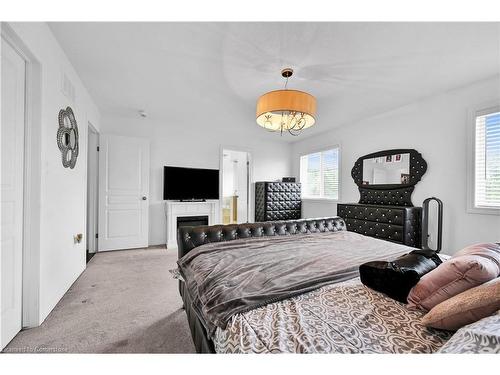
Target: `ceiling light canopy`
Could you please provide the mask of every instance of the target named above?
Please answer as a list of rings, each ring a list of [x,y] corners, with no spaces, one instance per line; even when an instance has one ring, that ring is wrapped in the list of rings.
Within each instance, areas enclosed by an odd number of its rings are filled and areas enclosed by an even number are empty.
[[[292,75],[294,71],[290,68],[285,68],[281,73],[284,78],[286,78],[285,89],[272,91],[265,94],[260,97],[257,102],[256,117],[257,124],[266,129],[273,132],[278,131],[282,134],[287,131],[294,136],[298,135],[301,131],[315,125],[316,105],[316,98],[308,93],[301,91],[287,89],[288,80]]]

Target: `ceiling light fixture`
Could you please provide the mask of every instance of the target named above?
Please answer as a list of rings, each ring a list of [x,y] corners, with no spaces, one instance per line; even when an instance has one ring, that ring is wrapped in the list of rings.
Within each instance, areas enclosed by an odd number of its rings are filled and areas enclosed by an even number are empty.
[[[308,93],[301,91],[287,89],[288,79],[293,75],[293,69],[289,68],[285,68],[281,72],[282,77],[286,79],[284,90],[277,90],[269,92],[261,96],[257,101],[256,118],[257,124],[266,129],[273,132],[280,131],[281,135],[287,131],[292,135],[297,136],[301,131],[315,125],[316,105],[316,98]]]

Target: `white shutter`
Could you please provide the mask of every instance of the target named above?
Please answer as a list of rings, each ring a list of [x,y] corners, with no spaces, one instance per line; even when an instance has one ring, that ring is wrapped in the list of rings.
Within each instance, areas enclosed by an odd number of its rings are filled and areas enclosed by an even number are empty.
[[[334,199],[338,199],[338,149],[332,149],[322,153],[322,164],[323,168],[322,172],[323,178],[323,193],[324,197]]]
[[[491,112],[476,116],[475,141],[475,207],[481,208],[483,207],[500,208],[500,112]]]
[[[303,187],[304,189],[304,195],[310,197],[320,197],[321,175],[321,153],[314,153],[302,157],[303,162],[302,163],[303,169],[301,181],[305,182]]]
[[[319,198],[338,199],[339,185],[339,150],[336,148],[321,152],[305,155],[300,158],[300,180],[302,184],[303,197],[308,198]]]

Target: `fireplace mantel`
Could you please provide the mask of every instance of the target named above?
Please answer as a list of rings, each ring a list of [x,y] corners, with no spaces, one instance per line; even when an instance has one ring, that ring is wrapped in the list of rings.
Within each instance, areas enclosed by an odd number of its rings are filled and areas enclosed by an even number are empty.
[[[208,200],[201,202],[192,202],[170,201],[166,201],[166,213],[167,235],[167,249],[177,249],[177,217],[196,216],[208,216],[208,221],[209,225],[213,225],[219,223],[219,200]]]

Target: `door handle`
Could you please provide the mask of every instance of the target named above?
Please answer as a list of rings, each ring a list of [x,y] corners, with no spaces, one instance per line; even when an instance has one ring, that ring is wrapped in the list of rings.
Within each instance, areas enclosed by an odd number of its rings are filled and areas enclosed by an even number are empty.
[[[142,196],[142,200],[145,201],[147,200],[147,197],[146,196]]]

